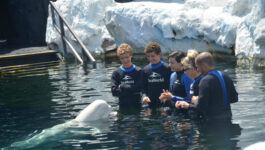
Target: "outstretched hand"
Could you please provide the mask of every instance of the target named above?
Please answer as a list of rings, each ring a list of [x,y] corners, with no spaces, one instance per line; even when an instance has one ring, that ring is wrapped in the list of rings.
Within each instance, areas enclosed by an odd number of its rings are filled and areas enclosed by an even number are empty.
[[[160,101],[164,103],[169,100],[171,100],[172,96],[172,95],[168,90],[164,90],[163,88],[163,93],[161,93],[160,98],[159,96]]]

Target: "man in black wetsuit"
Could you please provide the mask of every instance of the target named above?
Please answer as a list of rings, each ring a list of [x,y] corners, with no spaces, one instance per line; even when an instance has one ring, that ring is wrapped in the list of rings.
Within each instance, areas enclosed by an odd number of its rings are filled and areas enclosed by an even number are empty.
[[[221,120],[231,120],[232,116],[230,104],[238,101],[238,94],[235,89],[233,82],[230,77],[224,74],[219,71],[215,70],[214,63],[212,55],[208,52],[203,52],[197,56],[195,61],[198,71],[205,75],[201,80],[199,84],[199,96],[198,103],[194,104],[190,104],[184,101],[176,103],[176,108],[194,109],[203,117],[207,119],[214,120],[216,119]]]

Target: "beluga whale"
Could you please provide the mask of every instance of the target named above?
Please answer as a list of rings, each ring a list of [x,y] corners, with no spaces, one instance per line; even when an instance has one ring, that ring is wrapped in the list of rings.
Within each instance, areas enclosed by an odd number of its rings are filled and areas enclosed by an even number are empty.
[[[12,143],[10,146],[3,148],[3,150],[26,149],[31,149],[41,144],[45,146],[49,144],[45,144],[47,143],[52,143],[50,142],[59,143],[57,142],[69,138],[77,137],[78,138],[82,136],[93,135],[98,134],[96,133],[101,133],[101,131],[107,130],[110,125],[110,120],[116,116],[117,112],[113,112],[111,106],[107,104],[107,102],[99,99],[94,101],[85,108],[77,115],[75,119],[66,122],[62,124],[56,125],[50,128],[42,130],[40,133],[33,136],[25,140]]]

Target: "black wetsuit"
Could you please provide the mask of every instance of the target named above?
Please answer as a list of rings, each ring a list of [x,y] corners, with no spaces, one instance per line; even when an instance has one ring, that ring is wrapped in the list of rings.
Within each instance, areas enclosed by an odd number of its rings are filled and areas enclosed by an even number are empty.
[[[121,66],[115,70],[112,74],[111,81],[111,87],[112,95],[115,96],[119,97],[119,105],[124,107],[127,106],[127,107],[132,106],[136,107],[135,106],[140,107],[141,105],[141,98],[142,84],[142,80],[143,74],[141,69],[139,68],[134,65],[130,68],[126,69]],[[120,85],[120,88],[117,87]]]
[[[199,87],[199,99],[197,104],[190,104],[190,108],[195,108],[196,111],[202,116],[207,119],[230,120],[232,116],[230,104],[238,101],[238,93],[237,93],[232,80],[231,79],[231,78],[224,74],[222,74],[222,76],[224,80],[226,92],[226,103],[224,102],[223,89],[221,85],[220,81],[216,75],[212,74],[207,74],[200,80]]]
[[[143,96],[147,96],[150,98],[151,102],[149,103],[149,107],[157,107],[162,106],[162,104],[159,99],[160,94],[163,92],[163,89],[168,90],[169,86],[169,82],[171,71],[171,70],[168,65],[169,64],[163,63],[162,61],[156,65],[154,65],[150,64],[144,67],[143,72],[144,70],[143,87]]]

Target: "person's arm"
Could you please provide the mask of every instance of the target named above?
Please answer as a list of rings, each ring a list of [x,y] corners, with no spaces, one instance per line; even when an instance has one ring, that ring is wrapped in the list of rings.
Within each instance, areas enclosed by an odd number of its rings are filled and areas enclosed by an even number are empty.
[[[119,97],[121,93],[120,86],[120,81],[118,73],[115,71],[112,73],[111,82],[111,91],[113,96],[115,96]]]
[[[142,98],[145,97],[147,97],[148,85],[148,80],[147,82],[148,79],[147,74],[145,70],[143,70],[142,78],[143,76],[142,81]]]
[[[172,95],[172,101],[178,101],[178,100],[190,102],[190,85],[195,81],[187,76],[188,75],[183,74],[181,78],[181,82],[184,86],[185,87],[186,97],[183,97]]]
[[[199,85],[199,95],[197,103],[192,104],[192,102],[189,106],[190,109],[194,109],[200,113],[204,115],[205,115],[207,110],[208,110],[210,97],[210,92],[211,94],[210,87],[210,83],[204,80],[205,81],[201,81]]]
[[[238,102],[238,94],[236,90],[233,82],[231,78],[225,75],[223,75],[224,79],[225,79],[225,83],[227,87],[228,99],[230,103],[234,103]]]

